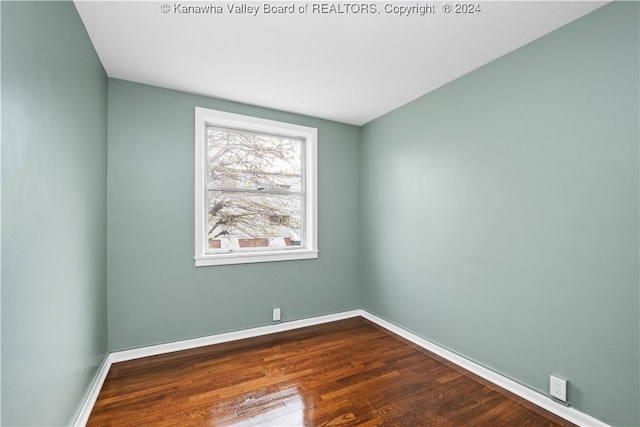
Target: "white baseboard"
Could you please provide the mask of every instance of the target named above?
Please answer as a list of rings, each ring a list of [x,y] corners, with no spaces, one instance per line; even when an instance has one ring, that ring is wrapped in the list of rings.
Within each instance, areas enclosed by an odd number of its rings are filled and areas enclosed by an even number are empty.
[[[507,390],[532,403],[577,425],[585,427],[610,427],[606,424],[574,408],[565,406],[554,401],[550,398],[489,369],[450,351],[438,345],[420,337],[396,325],[363,310],[361,316],[425,349],[434,353],[500,387]]]
[[[109,353],[104,359],[96,377],[84,402],[74,424],[74,427],[84,427],[89,419],[90,414],[111,366],[110,355]]]
[[[111,353],[112,363],[114,363],[178,351],[245,339],[316,325],[363,315],[360,310],[352,311],[320,316],[306,319],[279,323],[270,325],[209,336],[162,344]]]
[[[345,312],[321,316],[215,335],[128,350],[113,352],[107,356],[74,425],[76,427],[81,427],[85,426],[110,367],[114,363],[205,346],[261,336],[330,322],[360,316],[469,371],[500,387],[509,391],[542,408],[575,424],[585,427],[609,427],[608,425],[594,418],[571,407],[567,407],[556,402],[550,398],[480,365],[441,347],[402,328],[364,310],[354,310]]]

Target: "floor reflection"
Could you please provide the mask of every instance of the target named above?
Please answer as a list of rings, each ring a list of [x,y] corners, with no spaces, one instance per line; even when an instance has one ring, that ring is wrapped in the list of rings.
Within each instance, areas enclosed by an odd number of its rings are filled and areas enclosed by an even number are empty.
[[[212,411],[218,415],[211,418],[212,425],[219,426],[221,425],[239,427],[258,426],[262,427],[275,426],[304,426],[305,404],[297,387],[292,387],[282,390],[265,390],[249,393]]]

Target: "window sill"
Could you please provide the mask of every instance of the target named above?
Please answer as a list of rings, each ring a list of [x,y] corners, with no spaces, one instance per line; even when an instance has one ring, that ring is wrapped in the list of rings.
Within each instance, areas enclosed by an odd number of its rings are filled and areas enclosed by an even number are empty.
[[[303,249],[301,250],[294,250],[252,253],[248,252],[242,253],[227,253],[211,255],[207,255],[195,257],[195,267],[223,265],[269,262],[310,259],[318,258],[318,250]]]

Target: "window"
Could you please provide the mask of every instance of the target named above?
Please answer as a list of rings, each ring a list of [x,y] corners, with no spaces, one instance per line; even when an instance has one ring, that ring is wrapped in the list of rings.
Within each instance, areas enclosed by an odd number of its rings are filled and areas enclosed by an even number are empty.
[[[202,266],[317,258],[317,186],[316,181],[317,129],[201,108],[196,108],[195,221],[195,266]]]

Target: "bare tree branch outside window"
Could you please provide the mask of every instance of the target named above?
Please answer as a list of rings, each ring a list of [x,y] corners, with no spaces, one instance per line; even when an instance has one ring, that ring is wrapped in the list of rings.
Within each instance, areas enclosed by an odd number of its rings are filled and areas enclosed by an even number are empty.
[[[208,172],[207,179],[208,213],[208,236],[210,249],[241,247],[288,246],[299,245],[302,234],[301,228],[304,203],[302,163],[304,146],[304,140],[274,135],[268,135],[247,131],[207,126],[207,137]]]

